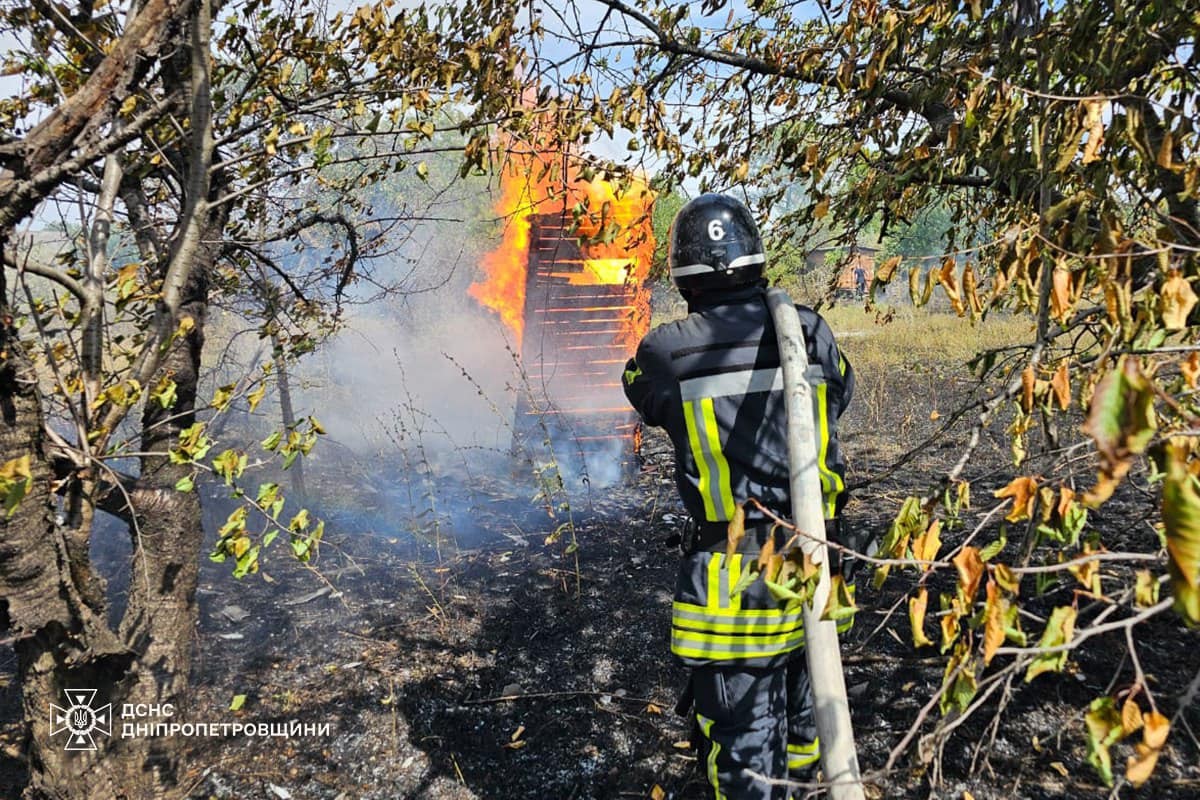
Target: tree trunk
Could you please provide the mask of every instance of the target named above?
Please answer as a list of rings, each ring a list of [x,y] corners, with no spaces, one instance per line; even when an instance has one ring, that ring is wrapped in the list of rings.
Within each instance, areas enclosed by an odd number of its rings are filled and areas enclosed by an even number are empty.
[[[170,704],[177,715],[185,712],[197,621],[195,596],[203,538],[200,497],[196,491],[180,492],[174,488],[178,481],[193,474],[188,464],[172,464],[167,456],[142,456],[141,474],[137,482],[136,525],[130,527],[133,546],[128,607],[120,625],[121,638],[139,655],[135,665],[136,681],[129,689],[125,702],[161,706]],[[219,252],[228,206],[221,204],[208,214],[174,325],[188,318],[195,323],[188,334],[173,341],[161,362],[152,384],[166,376],[175,381],[177,401],[165,410],[153,397],[147,400],[142,419],[142,451],[148,453],[169,452],[178,442],[179,432],[194,423],[211,270]],[[144,765],[155,772],[161,786],[175,786],[181,778],[177,750],[170,741],[144,738]]]
[[[93,598],[85,599],[92,587],[78,587],[75,576],[91,574],[87,564],[74,564],[67,531],[56,522],[51,484],[53,477],[45,451],[43,417],[33,369],[15,333],[4,274],[0,270],[0,451],[6,459],[28,457],[31,477],[28,493],[9,516],[0,512],[0,630],[14,634],[27,735],[26,750],[30,775],[27,798],[118,797],[119,783],[112,780],[102,750],[65,751],[69,736],[52,716],[51,706],[70,707],[65,689],[100,689],[88,704],[94,709],[112,701],[113,688],[126,673],[133,656],[109,629]]]

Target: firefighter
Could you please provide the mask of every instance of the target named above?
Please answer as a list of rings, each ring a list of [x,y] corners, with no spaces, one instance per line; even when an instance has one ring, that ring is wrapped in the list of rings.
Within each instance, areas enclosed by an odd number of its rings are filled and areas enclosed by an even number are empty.
[[[688,305],[688,317],[656,328],[644,338],[623,373],[626,396],[647,425],[664,427],[674,444],[677,488],[692,520],[685,538],[673,605],[671,650],[691,671],[689,687],[699,734],[699,756],[714,798],[736,800],[781,800],[789,796],[787,781],[810,782],[816,776],[819,754],[799,604],[775,601],[760,577],[738,594],[730,591],[771,531],[771,524],[746,500],[754,498],[783,518],[791,513],[783,381],[775,332],[765,298],[765,250],[749,209],[735,198],[707,193],[684,205],[671,226],[668,260],[671,278]],[[819,453],[818,462],[828,536],[839,542],[835,521],[844,499],[844,464],[838,443],[837,422],[853,394],[854,376],[825,321],[809,308],[797,306],[806,340]],[[727,526],[739,504],[745,504],[747,534],[733,557],[726,558]]]

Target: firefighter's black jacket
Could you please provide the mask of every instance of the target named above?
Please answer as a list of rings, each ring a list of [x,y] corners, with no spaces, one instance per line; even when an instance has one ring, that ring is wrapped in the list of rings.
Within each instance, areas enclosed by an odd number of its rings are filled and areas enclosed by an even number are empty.
[[[788,463],[782,373],[774,328],[762,287],[710,294],[690,303],[687,318],[655,328],[641,341],[635,357],[627,363],[623,383],[627,397],[647,425],[664,427],[674,444],[678,490],[688,511],[697,521],[718,522],[730,520],[737,504],[754,497],[780,515],[790,515]],[[837,420],[852,398],[854,372],[839,351],[829,326],[815,311],[797,306],[806,342],[818,445],[818,461],[826,519],[836,516],[844,486],[844,464],[838,444]]]

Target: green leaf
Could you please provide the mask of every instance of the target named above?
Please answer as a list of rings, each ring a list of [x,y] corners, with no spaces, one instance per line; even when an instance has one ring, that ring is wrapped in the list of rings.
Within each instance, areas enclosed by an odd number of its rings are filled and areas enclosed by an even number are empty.
[[[988,562],[994,558],[1003,550],[1007,543],[1006,531],[1006,526],[1001,526],[1000,536],[981,550],[979,554],[981,561]]]
[[[820,619],[825,620],[839,621],[853,617],[858,611],[853,594],[841,575],[832,574],[827,604],[821,615]]]
[[[232,700],[229,707],[230,711],[238,711],[243,707],[246,700],[246,694],[238,694],[233,696]]]
[[[1069,606],[1064,606],[1054,609],[1038,644],[1038,648],[1048,648],[1061,646],[1070,642],[1077,613],[1076,608]],[[1066,664],[1069,651],[1039,654],[1030,664],[1025,675],[1025,682],[1031,682],[1037,675],[1047,672],[1060,672]]]
[[[1097,771],[1106,784],[1111,786],[1113,782],[1112,766],[1109,748],[1128,734],[1123,725],[1122,714],[1111,697],[1105,696],[1092,701],[1085,715],[1085,720],[1087,731],[1087,760]]]
[[[1179,438],[1170,442],[1166,448],[1165,474],[1162,491],[1163,520],[1169,557],[1168,566],[1175,609],[1189,625],[1200,625],[1200,495],[1197,478],[1191,473],[1187,461],[1188,446],[1185,439]]]
[[[260,443],[265,450],[272,452],[278,448],[281,440],[281,431],[275,431]]]
[[[186,493],[191,492],[194,488],[194,483],[193,476],[190,475],[178,480],[174,485],[174,489],[179,492]]]

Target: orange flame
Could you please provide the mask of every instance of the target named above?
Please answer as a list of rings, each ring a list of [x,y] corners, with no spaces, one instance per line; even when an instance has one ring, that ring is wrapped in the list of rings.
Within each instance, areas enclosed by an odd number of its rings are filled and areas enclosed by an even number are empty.
[[[654,196],[645,181],[635,178],[620,183],[597,178],[585,179],[580,161],[571,155],[555,155],[546,147],[535,147],[522,153],[510,146],[508,166],[501,174],[500,194],[493,208],[505,221],[501,244],[482,258],[486,279],[471,285],[467,292],[483,305],[496,311],[519,343],[522,337],[530,238],[530,214],[562,213],[575,220],[572,232],[583,240],[583,270],[564,276],[574,285],[627,285],[631,293],[633,310],[617,340],[632,351],[649,326],[649,293],[645,285],[654,248],[649,211]]]

